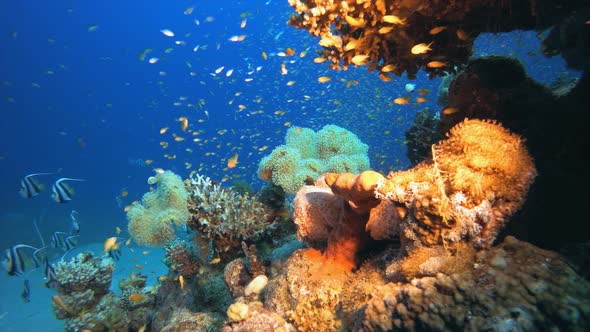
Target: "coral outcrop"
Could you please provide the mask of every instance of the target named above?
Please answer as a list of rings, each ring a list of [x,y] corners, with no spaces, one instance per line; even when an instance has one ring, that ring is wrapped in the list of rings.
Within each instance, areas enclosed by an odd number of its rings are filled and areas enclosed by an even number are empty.
[[[410,272],[409,266],[416,265],[407,258],[391,258],[391,250],[385,250],[369,259],[355,271],[342,274],[334,274],[329,265],[318,267],[318,256],[307,250],[300,250],[290,257],[277,277],[268,284],[264,299],[266,308],[284,317],[300,331],[338,331],[343,330],[376,331],[402,330],[406,331],[491,330],[508,330],[531,331],[547,328],[577,331],[585,331],[590,324],[590,283],[579,276],[557,253],[546,251],[509,236],[498,246],[477,252],[469,245],[457,251],[461,251],[453,263],[451,256],[440,269],[430,262],[434,270],[415,275],[411,280],[400,280],[393,282],[383,273],[382,264],[386,262],[398,262],[397,271],[403,268]],[[450,255],[442,248],[442,259]],[[413,257],[421,262],[427,257]]]
[[[265,181],[269,181],[283,189],[286,193],[293,194],[305,184],[312,184],[322,174],[328,172],[348,172],[357,173],[369,168],[368,147],[352,132],[334,125],[327,125],[316,133],[311,128],[293,127],[288,130],[286,136],[286,144],[278,146],[271,153],[260,161],[258,171],[259,177]]]
[[[189,241],[176,239],[165,247],[165,255],[164,262],[170,269],[175,271],[186,278],[194,276],[198,273],[200,268],[204,263],[201,258],[197,247]]]
[[[587,329],[590,323],[590,285],[573,271],[557,253],[546,251],[508,236],[499,246],[462,258],[467,266],[455,273],[437,273],[431,277],[418,278],[403,284],[389,283],[375,289],[356,323],[360,331],[386,331],[394,329],[413,330],[517,330],[521,331],[554,330],[582,331]]]
[[[359,174],[327,174],[323,180],[330,188],[324,186],[306,187],[299,192],[294,202],[294,218],[298,228],[298,236],[309,245],[317,247],[318,242],[328,243],[327,253],[335,251],[343,254],[343,245],[351,255],[362,248],[363,236],[354,231],[359,228],[375,240],[389,240],[397,238],[398,232],[403,251],[408,252],[417,247],[445,245],[452,243],[467,242],[477,248],[490,247],[510,216],[521,206],[536,174],[534,164],[520,137],[509,132],[498,124],[479,120],[467,120],[452,129],[448,134],[448,139],[432,146],[433,161],[424,162],[409,170],[390,173],[386,178],[378,173],[369,171]]]
[[[127,212],[128,228],[129,232],[136,243],[143,246],[156,246],[160,247],[165,245],[176,238],[175,231],[177,228],[186,224],[189,218],[188,203],[188,193],[182,180],[179,176],[170,171],[166,171],[148,179],[148,184],[156,186],[155,190],[148,192],[142,197],[141,204],[136,204]]]
[[[187,226],[197,232],[196,240],[206,242],[204,247],[209,248],[209,261],[220,255],[224,258],[229,257],[240,250],[241,241],[253,241],[258,239],[273,228],[274,217],[264,205],[251,196],[239,194],[230,189],[222,188],[220,184],[213,184],[210,178],[197,174],[189,180],[188,186],[189,196],[188,203],[191,216]]]
[[[117,296],[109,291],[114,267],[113,261],[109,258],[95,258],[89,251],[78,255],[68,262],[60,262],[55,269],[57,295],[53,296],[52,308],[57,318],[65,320],[64,329],[68,331],[80,331],[84,330],[99,331],[119,331],[138,330],[143,326],[148,326],[152,316],[155,297],[152,293],[146,292],[144,290],[147,277],[141,275],[131,280],[123,280],[119,285],[123,295]]]
[[[366,0],[350,1],[316,0],[288,0],[296,13],[291,16],[288,23],[300,29],[306,29],[312,36],[322,37],[318,44],[324,48],[315,62],[319,63],[329,61],[332,69],[346,69],[352,65],[368,66],[369,71],[379,70],[381,78],[386,81],[391,80],[390,74],[400,75],[405,72],[412,79],[420,69],[427,71],[431,77],[444,75],[455,70],[456,66],[466,62],[470,55],[473,42],[479,33],[486,31],[496,32],[517,29],[539,29],[550,26],[566,16],[570,10],[588,6],[582,1],[572,1],[567,3],[541,2],[506,2],[501,0],[457,1],[420,1],[382,0],[370,1]],[[567,36],[582,36],[584,15],[579,16],[576,23],[576,34],[572,33]],[[566,39],[551,44],[551,49],[565,50]],[[577,59],[582,58],[583,52],[579,52]],[[577,44],[570,41],[566,44]]]

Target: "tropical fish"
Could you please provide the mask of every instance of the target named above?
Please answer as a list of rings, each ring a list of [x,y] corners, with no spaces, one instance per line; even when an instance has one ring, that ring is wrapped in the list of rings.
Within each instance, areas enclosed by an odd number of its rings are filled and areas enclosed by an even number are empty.
[[[413,92],[415,90],[416,86],[417,85],[410,83],[406,83],[404,87],[405,91],[409,92]]]
[[[233,168],[237,165],[238,159],[238,154],[236,153],[235,155],[227,160],[227,167],[231,169],[232,168]]]
[[[438,26],[433,28],[428,32],[432,35],[435,35],[441,32],[447,28],[446,26]]]
[[[170,30],[168,29],[161,29],[160,32],[166,36],[169,37],[174,37],[175,34]]]
[[[109,237],[111,238],[107,238],[104,243],[104,247],[103,249],[105,253],[111,249],[118,249],[118,245],[116,243],[118,238],[116,237]]]
[[[79,234],[80,230],[80,226],[78,221],[77,220],[79,214],[76,210],[72,210],[70,214],[70,218],[72,222],[72,227],[70,233],[70,235],[75,235]]]
[[[16,275],[20,275],[24,273],[30,263],[32,259],[35,269],[41,265],[37,257],[36,258],[37,253],[43,249],[38,248],[23,244],[18,244],[4,251],[4,255],[2,263],[3,268],[6,269],[7,273],[12,276]],[[32,254],[30,258],[25,255],[25,252],[27,249],[32,250]]]
[[[432,42],[428,44],[422,43],[420,43],[412,47],[411,52],[411,53],[415,55],[427,53],[427,52],[433,50],[429,47],[434,43]]]
[[[185,283],[184,278],[181,274],[178,279],[180,284],[180,288],[183,289]]]
[[[51,246],[54,248],[63,250],[67,253],[69,251],[75,248],[77,244],[77,243],[73,240],[79,236],[77,235],[70,236],[70,234],[63,232],[54,232],[52,236]]]
[[[25,303],[29,303],[30,301],[30,286],[29,281],[30,280],[26,279],[24,281],[24,286],[23,290],[21,294],[21,297]]]
[[[118,247],[116,248],[112,248],[107,251],[108,256],[114,260],[117,261],[119,260],[122,254],[119,248]]]
[[[427,67],[432,68],[440,68],[446,66],[446,63],[441,61],[432,61],[427,63]]]
[[[83,179],[65,178],[60,178],[53,184],[52,189],[52,197],[56,202],[61,203],[65,203],[71,200],[74,193],[72,188],[63,181],[87,181]]]
[[[48,288],[54,288],[59,282],[57,279],[57,277],[54,266],[49,261],[48,257],[46,255],[44,258],[44,272],[45,286]]]
[[[382,21],[388,23],[395,24],[404,25],[406,18],[402,19],[395,15],[386,15],[382,17]]]
[[[24,198],[31,198],[37,196],[43,189],[43,185],[37,181],[34,177],[40,175],[48,175],[53,173],[34,173],[25,176],[21,181],[21,188],[19,194]]]

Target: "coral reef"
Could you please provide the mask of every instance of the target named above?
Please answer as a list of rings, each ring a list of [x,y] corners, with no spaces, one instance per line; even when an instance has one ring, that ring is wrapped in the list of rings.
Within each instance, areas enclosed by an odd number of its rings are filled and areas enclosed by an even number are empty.
[[[119,331],[138,330],[143,326],[148,325],[152,318],[155,295],[144,290],[147,277],[141,275],[131,280],[122,280],[119,286],[123,294],[119,297],[109,291],[114,268],[113,261],[109,258],[95,258],[89,251],[78,255],[68,262],[61,262],[55,267],[56,283],[56,289],[59,294],[53,297],[52,307],[57,318],[66,320],[63,328],[67,331],[80,331],[84,330],[101,331]]]
[[[209,178],[198,174],[188,181],[189,198],[188,203],[191,216],[187,226],[198,233],[195,240],[209,242],[204,246],[213,249],[208,254],[210,260],[218,255],[222,258],[231,257],[233,253],[239,251],[241,241],[253,241],[260,238],[274,227],[274,217],[265,206],[254,198],[246,195],[242,196],[230,189],[224,189],[218,184],[213,184]]]
[[[176,239],[165,247],[165,254],[164,263],[170,268],[186,278],[196,275],[203,263],[199,254],[198,249],[195,245],[185,240]]]
[[[263,158],[259,163],[258,174],[262,180],[271,182],[275,185],[281,187],[287,194],[293,194],[305,184],[311,184],[322,174],[326,172],[350,172],[357,173],[369,168],[368,146],[360,141],[356,135],[345,129],[334,125],[327,125],[316,133],[310,128],[292,127],[286,132],[286,145],[281,145],[274,149],[271,154]]]
[[[507,227],[506,232],[544,248],[560,251],[564,245],[570,245],[574,242],[583,243],[589,241],[590,223],[579,223],[579,211],[572,207],[585,205],[586,199],[586,188],[578,184],[588,182],[589,173],[585,168],[587,132],[588,115],[586,111],[587,97],[590,90],[590,81],[586,72],[573,88],[569,76],[562,76],[559,86],[545,87],[527,77],[521,63],[512,59],[496,57],[487,57],[471,60],[462,72],[457,75],[450,85],[448,103],[443,106],[456,112],[441,115],[441,121],[438,126],[439,135],[443,135],[450,128],[463,121],[464,118],[494,119],[513,132],[526,137],[525,144],[533,157],[539,174],[520,213],[515,215],[512,222]],[[555,227],[555,215],[545,211],[549,197],[553,206],[568,207],[559,209],[559,227]]]
[[[555,329],[573,331],[587,330],[590,320],[590,285],[573,271],[558,254],[540,249],[511,237],[507,237],[502,244],[492,249],[481,251],[477,255],[464,257],[471,265],[461,271],[451,274],[439,272],[433,276],[414,279],[411,283],[399,284],[391,283],[375,289],[357,321],[358,330],[383,331],[395,329],[412,330],[510,330],[531,331],[543,329]]]
[[[141,204],[136,204],[127,212],[128,226],[129,233],[137,244],[145,246],[163,246],[175,239],[175,228],[186,224],[189,217],[189,213],[187,204],[188,200],[188,193],[182,180],[179,176],[170,171],[165,171],[167,172],[159,173],[154,177],[150,177],[148,183],[152,185],[156,185],[156,189],[145,194],[142,198]]]
[[[441,138],[436,132],[439,121],[435,115],[427,108],[419,111],[416,114],[413,125],[405,132],[407,151],[407,155],[412,167],[423,161],[431,157],[431,146]]]
[[[500,0],[460,1],[391,1],[379,0],[375,1],[289,0],[289,4],[295,9],[296,14],[291,15],[288,23],[298,28],[307,30],[311,35],[321,37],[319,44],[323,49],[315,62],[319,63],[329,61],[332,69],[346,69],[351,65],[367,65],[370,71],[378,69],[383,80],[391,80],[390,74],[400,75],[405,72],[413,79],[420,68],[427,71],[431,77],[444,75],[466,61],[470,55],[473,41],[479,33],[486,31],[496,32],[517,29],[539,29],[553,25],[569,13],[570,9],[588,6],[583,1],[559,2],[559,7],[543,2],[530,2],[508,3]],[[578,27],[582,26],[583,19],[578,19]],[[415,46],[422,46],[419,51]]]
[[[509,236],[499,246],[476,252],[468,245],[457,249],[457,259],[449,258],[442,271],[425,269],[425,276],[414,274],[410,282],[403,280],[392,282],[383,274],[382,264],[391,260],[386,250],[368,260],[354,272],[337,275],[331,274],[329,265],[318,268],[318,260],[306,250],[299,250],[287,261],[280,274],[269,283],[264,299],[265,307],[283,317],[301,331],[319,331],[356,330],[360,331],[423,330],[511,330],[532,331],[547,328],[582,331],[590,326],[590,284],[575,273],[557,253],[543,250]],[[410,272],[409,265],[416,265],[407,258],[393,258],[398,269],[405,265],[406,272]],[[442,258],[446,257],[445,250],[441,248]],[[417,259],[423,261],[429,258],[424,256]]]
[[[366,171],[359,175],[330,173],[318,181],[319,186],[307,186],[300,190],[294,201],[294,220],[298,227],[297,236],[312,247],[319,248],[326,245],[325,258],[335,258],[339,263],[353,267],[356,255],[363,247],[368,237],[374,240],[394,240],[399,235],[403,252],[408,252],[417,247],[447,246],[452,243],[467,242],[478,248],[490,247],[501,229],[522,204],[536,173],[533,163],[520,137],[509,132],[498,124],[479,120],[467,120],[451,129],[447,139],[432,146],[433,161],[424,162],[409,170],[390,173],[386,178],[376,172]]]

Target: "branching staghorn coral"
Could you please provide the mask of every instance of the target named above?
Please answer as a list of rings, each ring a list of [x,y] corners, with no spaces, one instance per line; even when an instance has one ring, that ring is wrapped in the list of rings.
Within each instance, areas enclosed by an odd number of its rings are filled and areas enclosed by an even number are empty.
[[[254,241],[266,232],[272,224],[268,221],[272,217],[265,206],[254,198],[237,193],[230,189],[222,188],[220,184],[213,184],[210,178],[197,174],[188,180],[189,197],[188,202],[191,215],[187,226],[196,231],[209,242],[217,253],[226,255],[230,252],[238,252],[241,248],[241,241]],[[196,239],[199,240],[199,234]]]

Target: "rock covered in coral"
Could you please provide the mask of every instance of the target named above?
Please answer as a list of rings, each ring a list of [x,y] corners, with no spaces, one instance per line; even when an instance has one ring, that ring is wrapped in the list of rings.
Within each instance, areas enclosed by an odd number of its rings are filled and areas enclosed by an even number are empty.
[[[211,331],[217,331],[221,329],[223,322],[222,316],[216,313],[206,312],[192,312],[186,309],[179,309],[174,311],[173,315],[167,322],[167,324],[157,331],[166,332],[182,332],[197,331],[202,332]]]
[[[112,278],[112,273],[114,269],[114,264],[112,260],[108,258],[102,258],[94,257],[91,252],[83,252],[74,257],[69,261],[61,261],[56,265],[55,270],[56,278],[58,282],[57,287],[58,292],[64,294],[75,292],[82,292],[89,289],[99,296],[108,293]]]
[[[261,179],[272,183],[282,188],[286,193],[293,194],[304,185],[310,185],[322,174],[326,172],[350,172],[357,173],[369,168],[368,147],[353,133],[343,128],[333,125],[327,125],[316,132],[309,128],[295,127],[290,128],[287,132],[284,145],[280,145],[272,151],[270,155],[264,157],[259,163],[258,174]]]
[[[550,26],[566,14],[568,10],[588,6],[584,1],[571,1],[566,4],[554,1],[544,2],[516,2],[507,3],[501,0],[457,1],[420,1],[382,0],[370,1],[366,0],[348,1],[318,0],[289,0],[289,4],[295,9],[296,14],[292,14],[288,23],[300,29],[308,30],[311,35],[321,37],[319,44],[323,49],[315,62],[319,63],[329,61],[332,69],[346,69],[350,66],[368,66],[370,71],[379,70],[381,79],[385,81],[391,80],[390,74],[400,75],[405,72],[412,79],[421,68],[433,76],[442,76],[467,60],[470,55],[472,44],[479,33],[491,30],[495,32],[521,28],[537,29]],[[416,46],[422,46],[420,51]]]
[[[176,271],[185,277],[190,277],[196,275],[203,263],[199,254],[198,248],[189,241],[176,239],[165,247],[165,254],[164,263],[171,269]]]
[[[228,317],[228,321],[222,330],[224,332],[240,332],[257,331],[264,332],[283,332],[294,331],[294,327],[288,323],[279,315],[264,308],[263,303],[256,301],[248,303],[235,303],[230,306],[227,313]]]
[[[380,181],[376,189],[377,197],[394,201],[400,209],[402,218],[399,222],[403,246],[426,246],[465,241],[469,242],[478,247],[489,247],[508,220],[522,205],[536,172],[533,162],[521,138],[493,122],[477,120],[466,120],[452,128],[448,134],[448,139],[440,142],[432,147],[433,159],[431,163],[423,163],[410,170],[390,173],[386,179]]]
[[[55,287],[60,294],[53,297],[52,306],[57,319],[65,319],[64,327],[66,331],[80,331],[84,330],[99,331],[119,331],[138,330],[143,326],[147,326],[151,320],[155,298],[153,294],[144,290],[146,277],[141,275],[131,280],[123,280],[119,285],[123,295],[117,296],[109,291],[111,283],[114,266],[112,259],[105,257],[96,258],[89,252],[85,252],[78,255],[67,262],[60,262],[55,269],[57,282]]]
[[[468,269],[452,274],[439,273],[435,276],[415,279],[410,283],[399,284],[391,283],[376,288],[359,316],[356,327],[361,331],[387,331],[395,329],[410,330],[510,330],[527,331],[552,330],[585,331],[590,327],[590,284],[575,273],[558,254],[540,249],[508,236],[501,245],[478,253]]]
[[[114,269],[114,264],[112,260],[108,258],[96,258],[89,252],[85,252],[77,255],[69,261],[61,261],[55,266],[56,286],[59,295],[54,296],[52,305],[54,313],[58,319],[70,319],[82,312],[92,309],[109,291],[112,279],[112,273]]]
[[[222,188],[220,184],[213,184],[210,178],[198,174],[191,178],[188,187],[189,193],[189,208],[191,216],[187,226],[201,234],[212,246],[215,252],[208,253],[210,255],[215,254],[227,257],[239,250],[241,241],[251,241],[256,240],[273,228],[271,215],[265,206],[254,198],[246,195],[241,195],[230,189]]]
[[[182,180],[179,176],[170,171],[166,171],[148,179],[149,185],[155,185],[156,189],[145,194],[142,198],[141,204],[133,205],[127,213],[128,227],[129,232],[136,243],[143,246],[163,246],[176,238],[175,229],[186,224],[189,218],[188,203],[188,193]]]
[[[299,250],[288,260],[278,276],[270,281],[264,299],[265,307],[283,317],[301,331],[336,331],[343,330],[376,331],[406,330],[410,331],[485,330],[507,330],[534,331],[547,328],[580,331],[587,330],[590,324],[590,284],[582,278],[557,254],[508,237],[498,246],[477,252],[465,243],[462,248],[447,249],[440,247],[412,259],[423,263],[414,264],[403,257],[396,257],[392,261],[402,261],[399,265],[391,264],[390,269],[405,269],[392,274],[413,273],[411,279],[388,280],[382,268],[384,261],[390,261],[389,253],[384,251],[368,260],[355,271],[343,274],[335,273],[330,266],[317,260],[318,256],[307,250]],[[428,253],[443,259],[442,262],[429,261]]]

